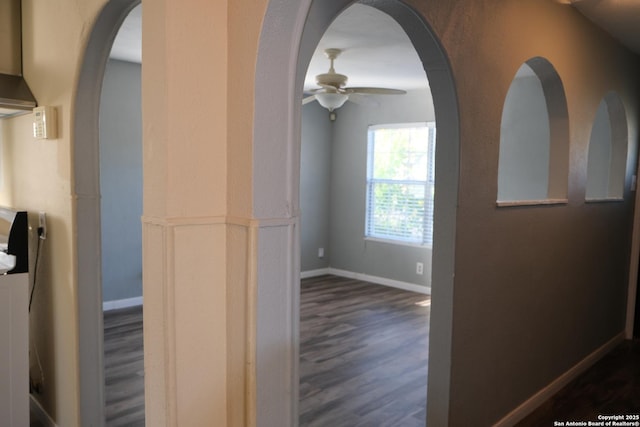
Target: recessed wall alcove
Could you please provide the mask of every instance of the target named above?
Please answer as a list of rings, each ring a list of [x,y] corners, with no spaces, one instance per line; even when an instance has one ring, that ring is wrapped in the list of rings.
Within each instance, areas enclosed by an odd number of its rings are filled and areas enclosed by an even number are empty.
[[[535,57],[525,62],[517,71],[507,93],[503,108],[501,124],[498,178],[498,193],[497,202],[499,206],[566,203],[567,191],[569,148],[569,135],[567,105],[562,81],[551,63],[543,57]]]
[[[587,170],[586,201],[614,201],[623,199],[628,139],[628,134],[626,114],[624,106],[618,95],[614,92],[609,92],[602,100],[599,105],[594,119],[589,142]]]

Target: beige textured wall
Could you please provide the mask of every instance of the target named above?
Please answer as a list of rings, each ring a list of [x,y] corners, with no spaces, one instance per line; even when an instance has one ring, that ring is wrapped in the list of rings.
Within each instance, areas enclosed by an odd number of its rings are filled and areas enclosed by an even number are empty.
[[[235,2],[229,11],[225,1],[201,2],[158,1],[145,5],[145,83],[143,88],[145,100],[145,293],[147,325],[158,325],[158,331],[150,326],[145,340],[150,353],[149,370],[150,421],[168,414],[175,420],[199,423],[203,418],[224,420],[227,416],[236,426],[245,424],[245,378],[247,252],[251,203],[250,165],[251,161],[252,73],[262,13],[256,2]],[[59,426],[79,425],[78,378],[77,285],[74,270],[71,108],[84,45],[104,0],[82,2],[66,1],[43,5],[27,0],[23,3],[25,75],[39,103],[58,107],[60,135],[55,141],[35,141],[31,136],[30,115],[3,121],[3,142],[1,203],[34,211],[47,211],[49,238],[44,245],[32,316],[32,332],[44,367],[44,393],[38,398]],[[173,340],[171,357],[176,357],[175,372],[181,379],[179,385],[171,375],[167,381],[178,389],[173,402],[166,403],[164,354],[155,359],[154,344],[166,351],[167,340]],[[210,397],[202,405],[204,412],[188,411],[195,394]],[[232,203],[227,200],[228,174],[227,161],[231,166]],[[161,297],[168,286],[174,293],[170,302]],[[226,353],[227,331],[232,336],[230,358]],[[227,364],[235,379],[227,387]],[[176,316],[167,326],[166,309]],[[232,261],[227,265],[227,233]],[[232,30],[227,27],[228,20],[236,20]],[[235,91],[232,100],[227,95],[229,90]],[[180,412],[173,405],[183,402]],[[209,405],[212,393],[218,397]],[[226,399],[227,388],[233,399]],[[153,292],[159,285],[161,294]]]
[[[48,239],[43,242],[37,284],[31,314],[31,368],[34,378],[40,380],[34,356],[36,346],[42,365],[44,378],[43,391],[37,398],[59,426],[79,426],[78,357],[78,337],[75,265],[73,239],[73,191],[71,177],[71,120],[76,77],[84,45],[89,34],[88,30],[104,0],[43,2],[24,0],[22,4],[24,75],[39,104],[57,107],[59,134],[57,139],[40,141],[33,140],[31,115],[27,115],[5,120],[2,164],[5,180],[0,192],[0,203],[35,212],[43,211],[47,213]]]
[[[166,0],[144,4],[143,29],[144,237],[145,352],[147,425],[207,425],[214,419],[218,425],[244,425],[249,412],[246,379],[248,249],[250,245],[252,108],[253,82],[261,9],[255,2],[210,2]]]

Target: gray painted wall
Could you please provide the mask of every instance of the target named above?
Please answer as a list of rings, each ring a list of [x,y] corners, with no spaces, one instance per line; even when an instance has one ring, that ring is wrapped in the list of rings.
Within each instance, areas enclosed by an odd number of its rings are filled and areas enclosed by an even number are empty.
[[[385,96],[371,97],[359,104],[349,102],[337,111],[337,118],[334,124],[334,136],[332,156],[331,229],[331,266],[335,268],[420,285],[429,286],[431,273],[431,250],[423,247],[400,245],[364,239],[365,220],[367,155],[367,131],[369,125],[392,123],[435,121],[431,93],[427,90],[400,96]],[[416,275],[417,261],[424,262],[424,275]]]
[[[301,218],[301,268],[303,272],[330,267],[331,252],[329,244],[330,208],[331,160],[331,150],[333,134],[333,126],[328,116],[328,111],[315,102],[306,105],[302,108],[300,196]],[[318,257],[318,248],[324,248],[324,258]]]
[[[429,1],[380,2],[411,5],[412,15],[423,18],[446,53],[446,63],[439,62],[437,46],[420,44],[426,37],[412,37],[433,83],[438,76],[443,85],[432,85],[439,114],[438,130],[455,123],[436,156],[448,166],[437,170],[458,185],[453,205],[442,199],[443,191],[436,190],[436,209],[445,207],[447,215],[437,215],[436,239],[430,333],[428,418],[430,426],[493,425],[623,331],[633,200],[629,187],[637,153],[639,60],[572,8],[551,1],[527,0],[508,2],[493,0]],[[561,118],[571,126],[564,142],[570,143],[567,201],[566,205],[496,208],[501,114],[508,89],[523,60],[542,55],[555,65],[566,87],[570,119]],[[299,1],[271,0],[264,22],[256,71],[256,87],[270,87],[272,91],[256,91],[254,202],[258,214],[268,218],[280,206],[287,206],[285,178],[271,176],[282,170],[285,142],[299,121],[273,120],[279,117],[297,118],[296,109],[271,95],[293,87],[286,68],[299,54],[298,86],[322,31],[349,1],[313,1],[309,10],[295,8]],[[587,148],[592,119],[605,92],[614,89],[621,94],[629,115],[630,147],[623,203],[585,204]],[[270,383],[259,388],[257,393],[274,397],[259,409],[268,414],[291,385],[273,374]],[[279,336],[269,330],[288,331],[266,323],[258,316],[259,331],[272,340],[264,353],[281,356]],[[286,313],[288,308],[274,298],[257,301],[263,312]],[[260,272],[259,283],[285,282],[286,276],[273,274],[282,263]],[[300,16],[308,19],[300,44],[293,31]],[[412,36],[418,26],[409,21],[404,28]],[[447,86],[447,81],[455,82],[455,99]],[[443,248],[455,251],[455,259],[443,254]],[[338,121],[349,112],[339,111]]]
[[[434,27],[453,65],[460,116],[460,173],[456,227],[455,281],[453,286],[450,376],[449,426],[493,425],[585,358],[624,332],[634,194],[628,190],[637,157],[638,59],[604,36],[578,13],[553,2],[526,0],[511,4],[493,0],[428,3],[409,0]],[[501,116],[505,98],[516,70],[529,58],[544,56],[556,69],[564,84],[569,112],[570,146],[567,203],[554,206],[496,207]],[[625,181],[624,202],[585,204],[588,141],[594,117],[602,97],[613,88],[621,95],[629,117],[630,148]],[[433,285],[431,328],[440,303],[437,297],[438,282]],[[594,42],[587,47],[575,41],[585,38]],[[542,26],[553,31],[540,32]]]
[[[142,296],[142,244],[141,231],[142,199],[142,149],[141,118],[141,65],[137,64],[109,59],[105,73],[101,98],[100,115],[100,164],[103,301],[111,301]]]
[[[326,110],[314,102],[303,107],[302,116],[301,177],[301,268],[303,272],[328,267],[414,284],[429,286],[431,273],[431,248],[394,244],[364,239],[366,192],[367,129],[369,125],[378,124],[410,122],[423,122],[435,120],[431,95],[427,89],[400,96],[371,96],[359,103],[348,102],[336,112],[337,118],[335,122],[330,121]],[[424,275],[416,275],[416,265],[418,261],[424,263]],[[324,258],[318,258],[318,250],[322,246],[326,252]]]
[[[494,0],[428,3],[412,0],[408,1],[432,25],[452,64],[460,116],[460,176],[457,200],[454,285],[451,299],[441,298],[447,291],[440,282],[433,283],[432,333],[453,325],[450,359],[438,367],[451,375],[443,402],[431,403],[430,413],[446,412],[450,426],[493,425],[592,353],[621,334],[624,328],[632,213],[634,194],[628,190],[637,157],[638,65],[636,57],[604,38],[579,14],[558,4],[526,0],[508,8]],[[564,135],[570,142],[567,203],[553,206],[496,207],[501,126],[505,100],[517,69],[529,58],[544,56],[559,72],[567,94],[571,131]],[[631,145],[625,171],[624,202],[585,204],[588,142],[593,120],[602,96],[612,88],[620,93],[628,113]],[[346,189],[336,189],[336,185],[357,185],[359,177],[351,159],[364,158],[351,140],[338,141],[338,128],[358,121],[356,106],[346,105],[338,111],[333,151],[332,232],[332,266],[356,271],[363,263],[350,267],[339,265],[341,252],[365,251],[364,244],[346,237],[362,215],[352,208]],[[576,39],[590,38],[598,48],[577,46],[566,37],[554,37],[539,31],[540,26],[553,29],[555,35],[569,31]],[[448,311],[452,313],[448,325],[434,324]],[[431,340],[430,359],[443,348]],[[430,378],[440,373],[431,371]]]

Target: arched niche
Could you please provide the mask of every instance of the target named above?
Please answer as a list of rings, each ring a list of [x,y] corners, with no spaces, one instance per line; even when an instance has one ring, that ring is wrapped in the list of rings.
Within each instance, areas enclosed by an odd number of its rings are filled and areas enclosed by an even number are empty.
[[[562,81],[550,62],[539,56],[525,62],[517,71],[507,93],[503,108],[501,124],[498,178],[498,205],[544,204],[565,202],[567,195],[569,148],[569,135],[567,105]]]
[[[626,113],[624,106],[619,96],[614,92],[608,92],[599,104],[593,123],[589,143],[587,170],[586,199],[592,201],[622,200],[623,196],[626,169],[628,138],[628,131]]]

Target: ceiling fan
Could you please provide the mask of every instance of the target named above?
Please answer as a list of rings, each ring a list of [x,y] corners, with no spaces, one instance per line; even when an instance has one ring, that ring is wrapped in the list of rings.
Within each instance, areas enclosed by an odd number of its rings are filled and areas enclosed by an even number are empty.
[[[342,53],[342,49],[332,48],[327,48],[324,52],[327,57],[330,61],[330,67],[327,73],[319,74],[316,77],[316,84],[321,87],[308,92],[313,94],[304,98],[302,102],[303,105],[315,100],[322,106],[332,113],[336,109],[341,107],[348,100],[350,95],[354,94],[363,95],[398,95],[407,93],[403,90],[373,87],[345,87],[348,79],[346,75],[336,73],[334,67],[334,60]]]

